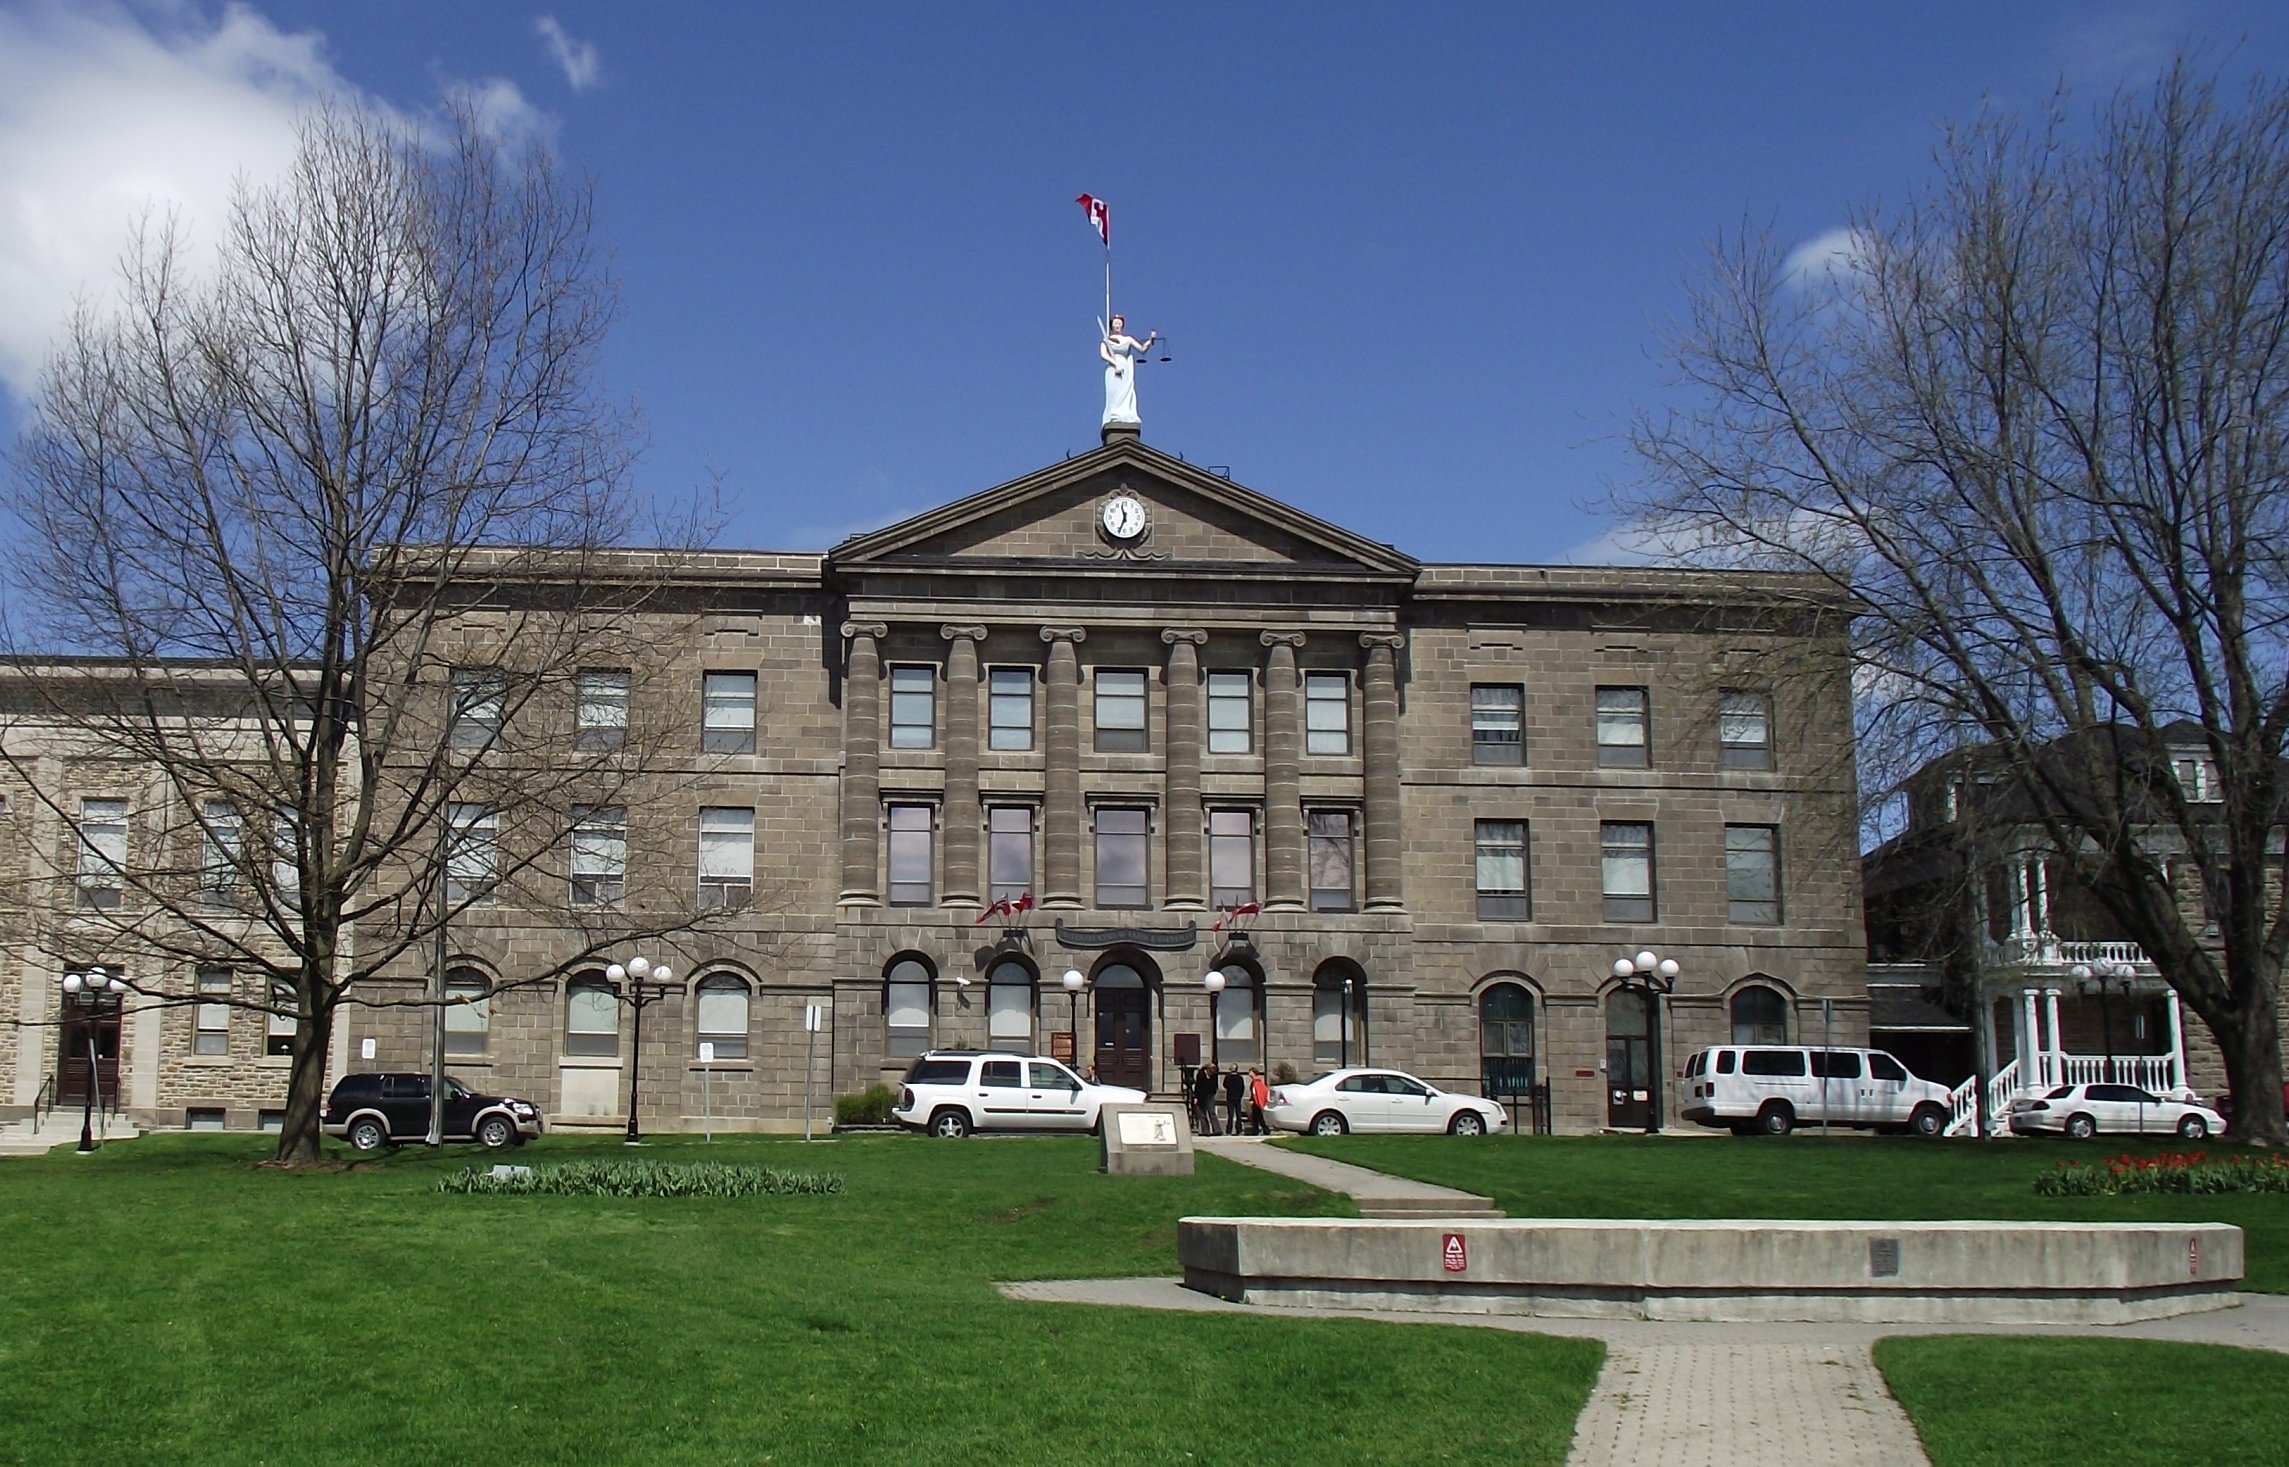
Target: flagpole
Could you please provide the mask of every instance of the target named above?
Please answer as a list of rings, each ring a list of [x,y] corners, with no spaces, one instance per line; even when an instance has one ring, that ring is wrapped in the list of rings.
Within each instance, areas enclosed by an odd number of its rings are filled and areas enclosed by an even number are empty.
[[[1103,319],[1107,333],[1110,334],[1110,322],[1112,318],[1110,303],[1111,255],[1108,235],[1105,247],[1104,270],[1104,299],[1105,303]]]

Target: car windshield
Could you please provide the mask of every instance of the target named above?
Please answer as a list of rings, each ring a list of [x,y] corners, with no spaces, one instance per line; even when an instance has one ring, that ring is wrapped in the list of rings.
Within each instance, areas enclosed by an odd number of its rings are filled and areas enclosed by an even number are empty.
[[[461,1082],[448,1075],[445,1080],[446,1092],[449,1098],[456,1099],[463,1099],[471,1097],[474,1093]]]

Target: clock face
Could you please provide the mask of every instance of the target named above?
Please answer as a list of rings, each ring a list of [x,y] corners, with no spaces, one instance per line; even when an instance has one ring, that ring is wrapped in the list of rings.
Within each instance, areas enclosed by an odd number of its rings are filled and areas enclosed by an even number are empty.
[[[1101,509],[1101,522],[1108,536],[1120,540],[1132,540],[1143,534],[1147,521],[1146,511],[1143,503],[1131,494],[1120,493],[1107,500]]]

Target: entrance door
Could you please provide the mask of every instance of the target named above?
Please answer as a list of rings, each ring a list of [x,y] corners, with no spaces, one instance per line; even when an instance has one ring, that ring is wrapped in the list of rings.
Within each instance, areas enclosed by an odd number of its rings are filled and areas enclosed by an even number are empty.
[[[97,1104],[116,1109],[120,1103],[118,1069],[120,1054],[121,1021],[119,1004],[107,1003],[99,1008],[68,1000],[59,1030],[58,1075],[58,1104],[85,1105],[89,1098],[91,1069],[90,1054],[91,1037],[94,1045],[94,1098]]]
[[[1095,1062],[1100,1083],[1150,1090],[1150,1037],[1149,992],[1140,982],[1134,986],[1106,986],[1101,975],[1094,998],[1095,1026]]]
[[[1634,990],[1617,990],[1609,995],[1606,1007],[1606,1076],[1608,1105],[1607,1126],[1619,1129],[1643,1129],[1650,1123],[1652,1112],[1652,1076],[1645,995]]]

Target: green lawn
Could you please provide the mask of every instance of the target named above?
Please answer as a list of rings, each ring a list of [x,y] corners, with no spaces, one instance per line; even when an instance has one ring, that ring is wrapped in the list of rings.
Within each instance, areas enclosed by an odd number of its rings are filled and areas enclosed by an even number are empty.
[[[253,1137],[152,1137],[100,1151],[0,1164],[0,1461],[30,1463],[1031,1463],[1560,1462],[1603,1353],[1596,1344],[1493,1331],[1017,1304],[992,1292],[993,1279],[1174,1273],[1175,1220],[1180,1214],[1348,1212],[1348,1202],[1206,1156],[1191,1179],[1105,1179],[1087,1137],[941,1143],[915,1138],[655,1143],[646,1156],[754,1161],[844,1174],[844,1196],[691,1201],[439,1196],[436,1177],[476,1156],[406,1154],[344,1172],[288,1175],[252,1167],[268,1146]],[[618,1145],[550,1137],[516,1159],[622,1154]]]
[[[2240,1226],[2246,1234],[2247,1289],[2289,1294],[2289,1195],[2048,1199],[2034,1195],[2033,1179],[2063,1157],[2089,1162],[2131,1151],[2142,1155],[2184,1149],[2184,1143],[2154,1137],[2139,1145],[2113,1138],[2098,1146],[2060,1141],[1924,1142],[1902,1137],[1821,1137],[1800,1134],[1786,1138],[1676,1137],[1303,1137],[1283,1145],[1488,1195],[1514,1217],[1980,1219],[2090,1221],[2214,1221]]]

